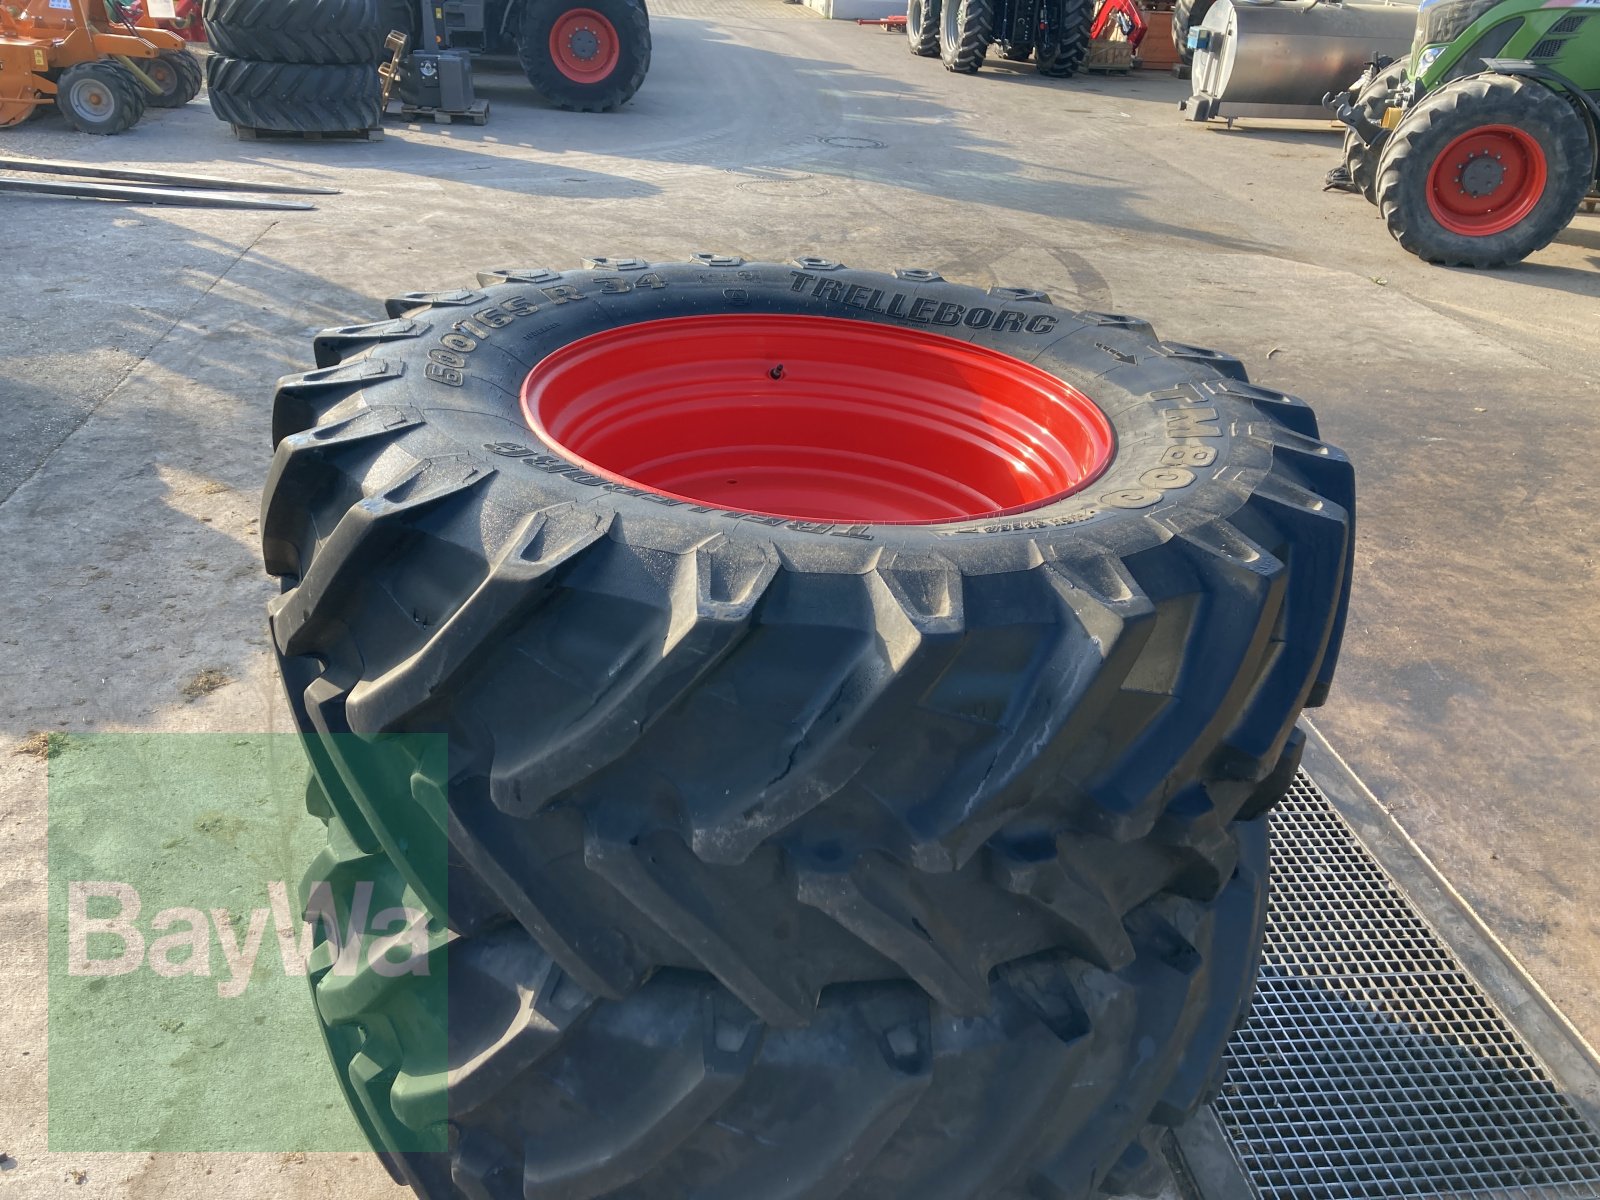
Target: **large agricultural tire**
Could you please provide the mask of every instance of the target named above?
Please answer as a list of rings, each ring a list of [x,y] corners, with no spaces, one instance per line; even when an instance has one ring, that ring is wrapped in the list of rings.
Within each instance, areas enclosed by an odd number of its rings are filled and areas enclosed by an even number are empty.
[[[1063,79],[1072,77],[1081,67],[1087,56],[1090,43],[1090,32],[1095,16],[1095,0],[1062,0],[1060,37],[1052,52],[1039,55],[1036,59],[1036,71],[1045,77]]]
[[[1363,85],[1356,95],[1355,108],[1374,124],[1380,125],[1391,100],[1405,79],[1409,60],[1401,60],[1380,71]],[[1344,135],[1343,150],[1344,164],[1352,182],[1369,203],[1377,204],[1376,181],[1378,153],[1370,149],[1353,129],[1347,128]]]
[[[597,113],[616,110],[632,98],[642,84],[651,62],[652,43],[647,8],[643,0],[527,0],[517,41],[520,63],[531,85],[548,103],[565,110]]]
[[[280,381],[262,526],[266,566],[284,581],[271,621],[292,713],[308,741],[333,844],[322,878],[357,860],[400,875],[453,937],[447,970],[487,976],[451,992],[450,1040],[475,1065],[452,1073],[453,1164],[407,1155],[402,1169],[432,1197],[545,1181],[551,1195],[908,1196],[1080,1195],[1137,1180],[1146,1121],[1177,1122],[1201,1100],[1249,985],[1261,903],[1254,820],[1283,794],[1299,755],[1295,716],[1327,693],[1341,636],[1350,565],[1352,474],[1301,401],[1248,383],[1236,359],[1159,339],[1135,318],[1058,310],[1036,291],[959,288],[924,270],[878,275],[808,258],[786,267],[706,254],[685,265],[596,260],[583,272],[487,272],[477,289],[399,297],[386,321],[323,332],[314,371]],[[342,977],[316,986],[333,1047],[380,1143],[401,1114],[383,1094],[408,1048],[364,1049],[372,988]],[[418,753],[385,779],[368,778],[350,740],[440,734],[447,754]],[[933,1144],[960,1120],[985,1147],[954,1167]],[[414,859],[447,841],[449,907]],[[554,1081],[593,1122],[587,1133],[558,1121]],[[567,1028],[587,1020],[581,1045],[504,1023]],[[704,1063],[680,1025],[693,1011],[707,1023]],[[518,1018],[491,996],[519,982],[528,990]]]
[[[989,39],[994,33],[995,0],[943,0],[939,9],[939,61],[944,62],[944,69],[963,75],[974,75],[984,63],[984,54],[989,53]]]
[[[887,980],[828,989],[804,1028],[766,1026],[706,974],[661,970],[620,1000],[583,989],[519,924],[502,924],[460,936],[428,954],[426,976],[378,977],[366,962],[346,976],[328,969],[329,954],[312,971],[312,990],[332,1058],[351,1104],[396,1177],[430,1200],[520,1200],[524,1197],[721,1197],[769,1200],[1034,1200],[1038,1196],[1153,1195],[1162,1176],[1154,1152],[1162,1130],[1182,1123],[1214,1091],[1223,1044],[1249,1005],[1265,914],[1267,822],[1255,819],[1239,829],[1239,865],[1212,900],[1160,895],[1134,908],[1126,920],[1135,956],[1115,972],[1097,969],[1064,952],[1045,952],[996,968],[981,1017],[959,1017],[910,982]],[[418,904],[393,862],[358,843],[313,784],[313,810],[329,824],[328,848],[310,870],[301,893],[331,877],[370,881],[378,903]],[[454,1080],[441,1097],[437,1067],[447,1045]]]
[[[176,108],[184,106],[196,97],[201,89],[203,78],[203,68],[199,58],[190,50],[163,51],[154,60],[140,60],[139,67],[160,89],[159,95],[147,95],[147,102],[151,107]]]
[[[992,35],[994,0],[942,0],[940,15],[940,58],[946,68],[952,72],[972,74],[981,69]]]
[[[287,132],[346,132],[372,128],[381,122],[381,79],[371,65],[301,65],[250,61],[214,54],[206,62],[208,95],[214,112],[220,119],[242,127]]]
[[[1188,33],[1201,25],[1215,0],[1175,0],[1171,24],[1172,42],[1181,62],[1188,65],[1193,60],[1193,51],[1188,45]]]
[[[922,57],[937,57],[939,52],[941,0],[907,0],[907,17],[906,28],[909,50],[914,55]]]
[[[233,58],[292,64],[347,65],[375,63],[384,57],[383,41],[388,31],[381,28],[377,0],[203,0],[202,14],[212,50]]]
[[[1536,80],[1504,75],[1482,74],[1446,83],[1410,108],[1382,148],[1377,171],[1377,204],[1391,234],[1402,247],[1427,262],[1487,269],[1516,263],[1546,245],[1570,223],[1595,176],[1595,155],[1585,120],[1566,98]]]
[[[68,124],[81,132],[98,135],[117,135],[137,124],[145,112],[149,93],[142,83],[117,62],[109,60],[98,60],[78,64],[63,71],[57,81],[56,106]]]

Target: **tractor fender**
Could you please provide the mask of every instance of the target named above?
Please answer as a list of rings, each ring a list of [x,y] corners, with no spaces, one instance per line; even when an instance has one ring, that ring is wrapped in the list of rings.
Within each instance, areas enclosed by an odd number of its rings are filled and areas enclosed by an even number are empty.
[[[1591,170],[1600,165],[1600,102],[1569,78],[1551,68],[1526,60],[1489,58],[1484,60],[1486,72],[1535,79],[1579,102],[1578,106],[1585,119],[1591,150]]]

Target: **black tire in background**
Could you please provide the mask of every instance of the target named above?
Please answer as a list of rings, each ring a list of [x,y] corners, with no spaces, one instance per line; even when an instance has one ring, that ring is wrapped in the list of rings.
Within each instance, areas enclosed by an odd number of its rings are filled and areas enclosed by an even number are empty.
[[[1090,43],[1090,31],[1094,19],[1096,6],[1094,0],[1061,0],[1061,36],[1052,53],[1036,57],[1036,70],[1046,77],[1063,79],[1072,77],[1081,67],[1087,56]]]
[[[154,60],[138,60],[139,67],[161,90],[159,95],[147,95],[147,102],[151,107],[174,108],[185,106],[199,94],[203,80],[203,68],[199,59],[193,52],[186,50],[164,51]]]
[[[1187,64],[1192,62],[1193,52],[1189,47],[1187,41],[1189,31],[1201,25],[1214,0],[1175,0],[1171,24],[1171,34],[1174,47],[1178,54],[1181,62]]]
[[[1297,712],[1326,695],[1341,638],[1350,567],[1351,472],[1301,401],[1248,383],[1236,359],[1160,339],[1125,315],[1063,312],[1037,291],[959,288],[924,270],[879,275],[809,258],[784,267],[707,254],[683,265],[595,259],[584,272],[493,271],[474,289],[399,297],[386,321],[321,334],[315,371],[280,381],[262,526],[266,566],[284,581],[271,621],[292,713],[310,741],[331,862],[369,862],[427,893],[411,863],[418,829],[449,840],[451,898],[420,898],[458,936],[442,956],[465,976],[448,1011],[450,1042],[480,1066],[451,1085],[451,1156],[400,1155],[404,1171],[430,1197],[558,1179],[575,1194],[784,1196],[806,1184],[863,1200],[916,1195],[941,1176],[948,1196],[1083,1195],[1140,1177],[1146,1122],[1175,1123],[1201,1101],[1248,988],[1259,929],[1259,816],[1284,793],[1298,758]],[[578,339],[646,321],[719,312],[782,314],[948,336],[1020,358],[1091,395],[1115,427],[1116,458],[1087,490],[1002,517],[851,527],[697,507],[595,473],[528,427],[517,400],[531,366]],[[364,1042],[406,998],[393,987],[327,975],[315,985],[334,1051],[381,1132],[407,1119],[390,1098],[397,1076],[353,1069]],[[332,733],[444,733],[449,755],[370,782]],[[508,1028],[533,1012],[558,1026],[554,1041]],[[515,1012],[495,999],[514,978],[537,993]],[[566,1125],[572,1095],[591,1126]]]
[[[1365,83],[1357,93],[1355,106],[1371,123],[1380,124],[1391,99],[1405,79],[1408,61],[1400,60],[1383,69]],[[1378,154],[1370,150],[1354,130],[1347,128],[1344,135],[1343,152],[1346,169],[1352,181],[1369,203],[1376,204],[1376,179]]]
[[[108,59],[77,64],[63,71],[57,80],[56,105],[69,126],[82,132],[99,135],[114,135],[126,131],[142,118],[150,94],[143,84],[117,62]]]
[[[381,81],[373,65],[307,65],[250,61],[213,53],[206,62],[208,96],[214,112],[220,119],[242,127],[289,132],[347,132],[373,128],[381,121]]]
[[[992,36],[993,0],[943,0],[939,16],[940,26],[940,59],[948,70],[958,73],[976,73],[982,65]]]
[[[387,30],[381,30],[376,0],[203,0],[202,14],[212,50],[227,56],[265,62],[334,65],[376,63],[383,56],[382,43]]]
[[[938,57],[939,51],[941,0],[907,0],[907,14],[906,31],[910,52],[914,55],[924,57]]]
[[[519,61],[531,85],[545,100],[559,109],[596,113],[616,110],[632,98],[642,84],[650,66],[652,45],[647,8],[643,0],[528,0],[523,6],[517,42]],[[576,10],[596,13],[611,26],[617,40],[616,63],[604,77],[591,81],[576,81],[564,72],[551,50],[552,30]]]
[[[381,44],[392,31],[405,34],[408,40],[407,50],[415,49],[420,30],[420,18],[416,0],[377,0],[378,26]],[[380,57],[386,60],[389,52],[383,51]]]
[[[1485,73],[1445,83],[1408,109],[1380,153],[1376,179],[1377,205],[1391,234],[1402,247],[1426,261],[1444,265],[1489,268],[1513,264],[1545,246],[1571,222],[1595,177],[1595,150],[1590,141],[1588,125],[1570,101],[1542,83],[1522,77]],[[1430,169],[1456,138],[1484,129],[1511,129],[1535,142],[1547,172],[1541,195],[1523,219],[1502,231],[1472,235],[1448,228],[1429,203]]]

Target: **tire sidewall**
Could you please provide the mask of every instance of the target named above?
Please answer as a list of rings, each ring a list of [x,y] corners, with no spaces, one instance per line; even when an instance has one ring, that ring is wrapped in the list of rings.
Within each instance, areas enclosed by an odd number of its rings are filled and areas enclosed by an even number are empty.
[[[940,56],[947,62],[953,61],[959,49],[960,34],[961,0],[943,0],[938,16]]]
[[[425,427],[405,442],[415,457],[466,459],[492,475],[493,503],[523,514],[567,503],[624,519],[636,544],[667,550],[720,534],[732,540],[753,538],[795,555],[822,546],[868,565],[884,548],[961,557],[967,571],[1024,569],[1037,563],[1041,544],[1067,556],[1124,555],[1229,515],[1241,506],[1273,462],[1269,440],[1251,435],[1251,423],[1264,420],[1248,401],[1252,389],[1188,349],[1152,341],[1148,327],[1122,318],[1086,319],[1050,305],[927,279],[810,266],[746,265],[681,266],[524,275],[521,280],[450,295],[446,303],[407,310],[365,357],[378,361],[361,366],[382,380],[362,389],[362,402],[425,414]],[[520,406],[521,384],[537,361],[579,338],[636,322],[734,311],[846,318],[948,336],[1013,355],[1079,388],[1099,405],[1113,425],[1117,449],[1102,476],[1076,493],[1020,512],[938,524],[853,524],[767,517],[668,497],[603,477],[529,428]],[[993,313],[1006,330],[934,323],[934,318],[963,322],[980,309]],[[341,334],[359,345],[362,326]],[[465,319],[478,331],[452,328]]]

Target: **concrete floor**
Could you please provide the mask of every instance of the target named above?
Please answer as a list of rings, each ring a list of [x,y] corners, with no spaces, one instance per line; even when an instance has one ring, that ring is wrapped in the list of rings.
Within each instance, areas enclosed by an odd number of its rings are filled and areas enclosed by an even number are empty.
[[[1590,1041],[1600,1041],[1600,840],[1592,765],[1600,756],[1597,432],[1600,217],[1586,216],[1522,267],[1483,275],[1428,267],[1398,250],[1364,201],[1318,190],[1339,143],[1325,126],[1195,129],[1176,112],[1183,85],[1156,75],[1050,83],[1008,63],[962,79],[906,54],[903,41],[771,0],[666,0],[654,6],[655,64],[640,97],[621,114],[587,117],[536,108],[515,76],[479,76],[494,113],[488,127],[396,127],[378,144],[237,143],[200,100],[110,141],[71,134],[55,116],[0,134],[0,151],[333,184],[345,190],[310,213],[219,213],[0,196],[0,413],[0,613],[0,998],[0,1140],[2,1196],[393,1197],[386,1175],[367,1156],[65,1155],[45,1151],[44,1029],[45,765],[12,749],[39,730],[283,730],[288,726],[267,654],[255,516],[268,456],[266,414],[274,377],[307,366],[315,328],[377,316],[386,294],[462,285],[479,266],[576,264],[586,253],[672,259],[707,248],[767,259],[819,253],[862,267],[930,266],[964,282],[1044,287],[1061,303],[1145,314],[1168,337],[1240,354],[1258,381],[1304,395],[1357,464],[1362,495],[1356,591],[1340,681],[1316,723]],[[236,681],[193,703],[180,690],[205,667]]]

